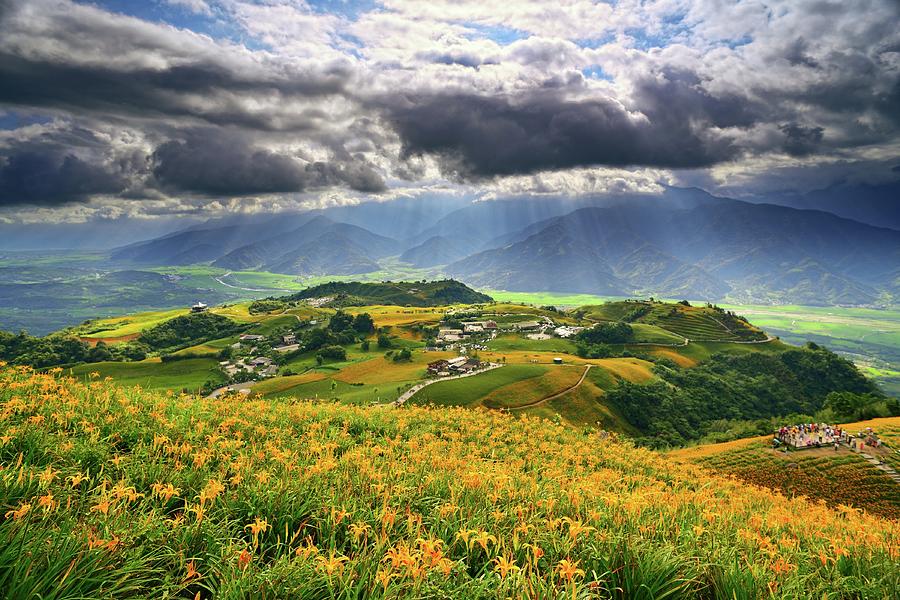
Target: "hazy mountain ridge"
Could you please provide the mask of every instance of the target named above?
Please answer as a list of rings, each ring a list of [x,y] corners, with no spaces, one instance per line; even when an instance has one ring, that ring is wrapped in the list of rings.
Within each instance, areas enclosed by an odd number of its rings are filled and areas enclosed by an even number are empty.
[[[346,275],[379,271],[385,258],[457,277],[478,286],[515,291],[579,292],[612,295],[647,294],[672,297],[782,301],[810,304],[873,304],[898,291],[900,232],[860,223],[825,212],[719,198],[696,189],[668,188],[663,195],[617,195],[575,199],[551,197],[470,203],[458,209],[457,201],[429,213],[428,206],[441,204],[432,198],[420,206],[407,200],[402,206],[390,203],[331,208],[242,223],[232,218],[219,226],[212,222],[116,250],[112,257],[142,263],[169,265],[204,263],[231,270],[261,270],[297,275]],[[421,230],[410,235],[411,223],[427,212]],[[364,223],[371,222],[381,233],[372,232]],[[364,225],[341,222],[339,215]]]
[[[637,292],[661,295],[719,298],[731,293],[769,295],[807,304],[849,303],[864,304],[875,302],[880,290],[888,290],[900,256],[900,232],[872,227],[822,212],[733,202],[686,209],[649,208],[641,205],[582,209],[550,221],[542,230],[508,246],[470,256],[446,267],[449,273],[477,285],[506,285],[508,290],[586,292],[626,295]]]

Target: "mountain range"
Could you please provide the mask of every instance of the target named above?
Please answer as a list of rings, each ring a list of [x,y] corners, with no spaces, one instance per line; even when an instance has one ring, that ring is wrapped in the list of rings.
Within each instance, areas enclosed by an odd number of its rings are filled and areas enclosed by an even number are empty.
[[[429,276],[447,274],[479,287],[517,291],[551,291],[623,296],[639,294],[693,299],[792,302],[808,304],[877,304],[900,292],[900,231],[851,220],[829,212],[719,198],[696,189],[668,188],[662,196],[618,195],[587,198],[526,198],[467,203],[451,200],[401,204],[373,203],[223,223],[211,222],[114,250],[111,258],[137,264],[176,265],[204,263],[231,270],[259,270],[298,275],[347,275],[369,273],[400,263],[425,270]]]

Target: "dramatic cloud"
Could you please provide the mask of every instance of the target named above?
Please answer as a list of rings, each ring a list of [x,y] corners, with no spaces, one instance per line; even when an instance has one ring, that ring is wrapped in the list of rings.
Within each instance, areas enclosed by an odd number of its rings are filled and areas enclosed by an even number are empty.
[[[692,168],[710,165],[734,156],[735,148],[727,141],[706,136],[701,129],[679,115],[656,122],[639,113],[630,113],[612,100],[566,101],[550,93],[529,95],[522,98],[504,98],[461,95],[411,99],[407,105],[390,108],[390,118],[403,140],[403,150],[406,155],[429,153],[442,155],[446,172],[462,177],[519,174],[545,170],[591,165],[627,166],[632,165]]]
[[[211,195],[239,196],[257,194],[299,192],[309,189],[346,185],[353,189],[368,192],[380,192],[385,188],[383,180],[366,164],[340,161],[329,163],[319,161],[305,164],[293,157],[254,147],[239,135],[215,130],[193,131],[182,140],[171,140],[160,145],[153,154],[153,175],[165,188]]]
[[[482,198],[508,193],[593,193],[660,189],[661,184],[696,184],[716,193],[753,194],[798,182],[823,188],[839,178],[877,182],[895,178],[900,139],[900,5],[893,0],[620,0],[616,1],[377,0],[373,3],[314,3],[301,0],[167,0],[149,3],[57,0],[0,0],[0,202],[4,218],[30,204],[83,216],[88,210],[152,214],[203,209],[225,211],[356,201],[376,193],[385,199],[447,188]]]

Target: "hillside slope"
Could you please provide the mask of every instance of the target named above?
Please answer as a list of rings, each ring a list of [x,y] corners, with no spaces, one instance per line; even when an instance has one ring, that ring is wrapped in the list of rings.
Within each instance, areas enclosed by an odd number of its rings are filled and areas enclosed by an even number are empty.
[[[890,598],[900,581],[895,565],[900,534],[896,522],[782,496],[724,479],[593,433],[554,426],[545,421],[457,409],[366,409],[319,403],[217,400],[156,395],[97,382],[86,385],[17,368],[0,370],[0,466],[5,475],[0,478],[0,576],[11,597],[323,597],[572,598],[592,596],[614,597],[789,598],[856,597]]]
[[[722,475],[732,475],[747,482],[775,489],[792,496],[800,495],[822,500],[833,506],[845,505],[854,506],[889,518],[900,519],[900,482],[892,479],[889,469],[900,470],[900,417],[889,417],[860,422],[841,424],[842,428],[855,434],[871,426],[885,444],[881,449],[868,448],[864,451],[871,459],[845,447],[835,451],[830,448],[785,452],[772,449],[772,435],[741,439],[731,442],[701,445],[672,451],[666,454],[670,459],[697,464]],[[880,468],[870,460],[874,459],[888,468]]]

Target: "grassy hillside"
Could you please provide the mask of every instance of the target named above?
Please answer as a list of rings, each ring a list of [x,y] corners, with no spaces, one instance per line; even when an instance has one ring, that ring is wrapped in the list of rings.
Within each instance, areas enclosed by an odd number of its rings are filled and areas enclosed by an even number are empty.
[[[889,518],[900,519],[900,485],[858,454],[842,447],[838,452],[828,448],[787,452],[772,450],[771,435],[724,443],[695,446],[667,453],[670,458],[700,465],[718,473],[732,475],[747,482],[775,489],[789,496],[803,496],[823,500],[832,506],[848,505],[857,507]],[[841,426],[854,433],[872,426],[887,446],[879,450],[871,449],[865,451],[895,469],[900,469],[900,416],[845,424]]]
[[[83,380],[92,376],[111,379],[123,386],[137,386],[153,390],[183,390],[194,391],[199,390],[208,380],[224,382],[218,369],[217,360],[212,358],[193,358],[166,362],[162,362],[158,357],[135,362],[105,362],[84,364],[73,367],[70,371],[73,376]]]
[[[625,321],[635,324],[654,325],[676,336],[694,341],[745,341],[764,340],[766,337],[762,330],[730,312],[711,306],[693,306],[686,304],[655,301],[614,301],[599,305],[590,305],[579,308],[577,312],[594,321]]]
[[[532,419],[516,419],[494,412],[453,409],[365,409],[333,404],[173,397],[33,373],[21,368],[0,369],[0,586],[8,597],[76,598],[433,598],[591,598],[753,598],[892,597],[900,583],[897,523],[848,508],[839,511],[716,476],[618,441]]]
[[[468,304],[487,302],[493,300],[488,296],[476,291],[457,281],[451,280],[438,281],[370,283],[362,282],[330,282],[314,286],[285,298],[287,300],[299,300],[316,298],[333,297],[330,305],[339,306],[356,306],[374,304],[388,304],[402,306],[435,306],[461,303]]]

